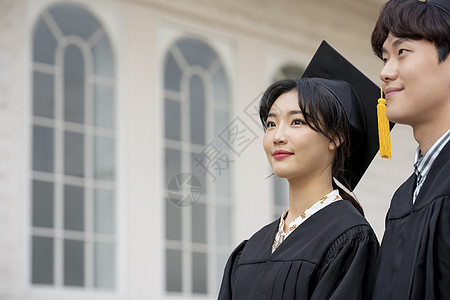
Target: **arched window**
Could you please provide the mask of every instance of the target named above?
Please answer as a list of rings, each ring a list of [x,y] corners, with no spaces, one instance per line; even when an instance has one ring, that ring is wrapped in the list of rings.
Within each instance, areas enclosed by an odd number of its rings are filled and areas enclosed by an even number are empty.
[[[113,289],[116,284],[116,203],[116,168],[115,72],[113,52],[108,36],[99,21],[84,8],[71,4],[59,4],[51,7],[42,12],[34,28],[32,47],[33,51],[32,74],[33,89],[32,94],[32,156],[31,275],[32,284],[59,287],[81,287],[89,289]]]
[[[165,186],[168,190],[165,200],[166,274],[166,292],[182,293],[186,295],[197,294],[206,294],[213,295],[217,292],[226,259],[230,252],[231,240],[231,205],[232,189],[229,151],[219,136],[230,122],[231,105],[228,79],[223,63],[215,51],[204,41],[194,38],[181,38],[171,46],[165,58],[164,65],[165,147]]]

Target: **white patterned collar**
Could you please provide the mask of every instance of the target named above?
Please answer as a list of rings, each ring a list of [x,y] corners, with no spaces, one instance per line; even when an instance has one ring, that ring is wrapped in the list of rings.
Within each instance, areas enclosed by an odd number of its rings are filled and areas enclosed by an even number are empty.
[[[294,220],[290,222],[287,233],[284,231],[285,217],[287,216],[288,210],[284,211],[281,216],[280,221],[276,235],[273,243],[272,252],[274,252],[278,247],[290,234],[294,230],[315,213],[332,203],[339,200],[342,200],[338,190],[334,190],[323,197],[308,209],[301,213],[299,217]]]

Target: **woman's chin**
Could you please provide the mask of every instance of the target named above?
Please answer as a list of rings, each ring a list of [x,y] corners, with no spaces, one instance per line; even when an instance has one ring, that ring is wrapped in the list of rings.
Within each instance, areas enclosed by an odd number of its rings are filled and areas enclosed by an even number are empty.
[[[274,173],[277,177],[287,179],[289,176],[290,178],[290,176],[289,172],[287,172],[283,170],[274,170]]]

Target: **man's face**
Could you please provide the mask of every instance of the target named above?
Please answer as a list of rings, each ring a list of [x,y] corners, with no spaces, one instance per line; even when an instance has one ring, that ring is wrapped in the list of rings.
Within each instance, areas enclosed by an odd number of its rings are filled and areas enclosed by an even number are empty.
[[[391,34],[389,34],[382,47],[384,66],[380,74],[382,82],[382,86],[386,96],[387,106],[387,117],[393,122],[410,125],[413,127],[428,123],[437,118],[445,112],[450,117],[450,58],[440,63],[439,64],[436,48],[434,44],[426,40],[414,40],[396,37]]]

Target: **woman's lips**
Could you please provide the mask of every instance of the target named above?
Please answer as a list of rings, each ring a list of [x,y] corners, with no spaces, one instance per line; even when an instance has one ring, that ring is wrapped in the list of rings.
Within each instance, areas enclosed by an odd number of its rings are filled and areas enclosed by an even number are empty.
[[[290,156],[294,154],[294,153],[289,152],[287,151],[281,150],[277,150],[273,152],[273,155],[276,160],[280,160]]]

